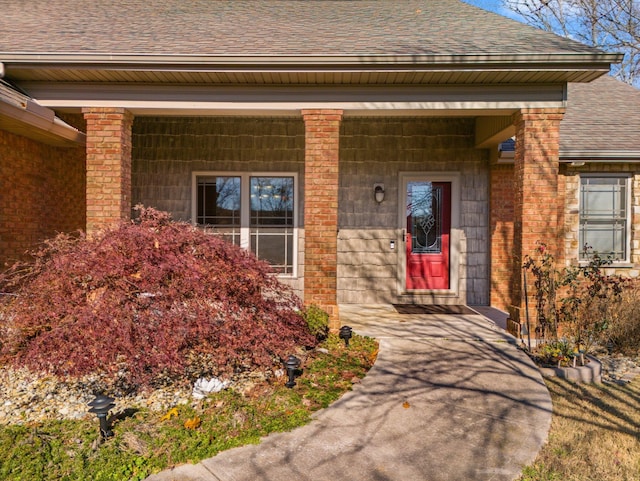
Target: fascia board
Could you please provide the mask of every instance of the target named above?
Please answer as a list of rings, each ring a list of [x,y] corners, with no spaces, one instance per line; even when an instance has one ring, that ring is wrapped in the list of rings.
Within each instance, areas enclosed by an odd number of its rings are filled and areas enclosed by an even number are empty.
[[[434,113],[447,111],[464,112],[469,115],[507,115],[520,108],[559,108],[565,105],[563,85],[554,84],[528,85],[501,85],[372,87],[337,86],[331,87],[291,86],[225,86],[213,88],[209,86],[181,86],[167,85],[82,83],[25,82],[20,85],[41,104],[54,109],[93,107],[116,107],[128,108],[138,115],[173,109],[175,114],[179,112],[250,111],[295,111],[305,108],[338,108],[354,114],[369,114],[376,111],[394,112],[400,115],[410,115],[420,112]]]
[[[58,82],[27,82],[20,82],[21,87],[40,102],[53,99],[60,100],[82,99],[107,101],[112,100],[182,102],[310,102],[475,102],[479,103],[510,102],[526,102],[562,103],[566,101],[564,86],[560,84],[538,84],[534,85],[516,84],[439,85],[419,86],[412,85],[392,86],[361,86],[343,85],[313,86],[309,85],[283,86],[272,85],[260,86],[224,85],[213,88],[208,85],[136,84],[125,84]]]
[[[570,151],[564,150],[559,152],[559,163],[640,163],[640,151]],[[515,151],[500,151],[498,158],[498,163],[514,163],[515,155]]]
[[[640,151],[620,151],[622,150],[594,151],[561,150],[559,154],[560,158],[560,162],[569,163],[578,161],[606,163],[616,163],[620,162],[624,163],[633,162],[640,162]]]

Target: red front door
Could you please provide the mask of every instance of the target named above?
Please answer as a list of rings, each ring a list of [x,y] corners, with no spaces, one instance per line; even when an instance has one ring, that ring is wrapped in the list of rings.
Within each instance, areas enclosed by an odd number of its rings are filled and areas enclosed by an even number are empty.
[[[449,256],[451,213],[451,182],[408,181],[406,195],[406,286],[407,290],[449,289],[449,271],[450,267]]]

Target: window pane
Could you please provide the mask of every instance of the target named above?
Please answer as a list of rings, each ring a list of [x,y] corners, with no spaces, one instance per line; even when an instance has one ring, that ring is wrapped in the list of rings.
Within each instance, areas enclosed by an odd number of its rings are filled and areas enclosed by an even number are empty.
[[[240,177],[216,176],[209,176],[197,178],[197,224],[205,226],[209,232],[221,235],[228,240],[236,244],[240,245],[240,206],[241,202]]]
[[[293,274],[295,261],[294,244],[295,237],[294,202],[294,176],[253,176],[249,174],[229,175],[218,175],[213,173],[209,175],[205,174],[196,178],[196,210],[195,221],[207,231],[220,236],[238,245],[247,246],[260,258],[270,263],[277,274]]]
[[[258,258],[265,260],[270,263],[276,273],[289,274],[293,273],[293,229],[285,228],[273,228],[255,227],[251,229],[251,251],[255,253]]]
[[[581,247],[587,245],[598,253],[610,255],[617,259],[623,260],[627,259],[626,245],[627,225],[627,199],[626,188],[627,182],[626,178],[606,177],[602,178],[584,177],[581,181],[580,208],[580,226],[579,239]],[[584,253],[581,248],[580,257],[585,258]]]
[[[294,192],[293,177],[251,177],[250,182],[251,209],[250,220],[250,226],[293,226],[294,196]]]

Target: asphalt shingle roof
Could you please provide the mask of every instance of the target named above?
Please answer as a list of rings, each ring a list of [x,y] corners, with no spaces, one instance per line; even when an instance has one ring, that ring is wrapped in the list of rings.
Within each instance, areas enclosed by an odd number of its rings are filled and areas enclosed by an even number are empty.
[[[640,152],[640,90],[609,76],[603,76],[590,83],[569,83],[568,88],[568,107],[560,128],[560,151],[629,151]]]
[[[305,1],[269,0],[54,0],[2,0],[0,19],[0,61],[3,53],[70,53],[188,55],[363,55],[518,54],[594,53],[594,49],[455,0],[309,0]]]

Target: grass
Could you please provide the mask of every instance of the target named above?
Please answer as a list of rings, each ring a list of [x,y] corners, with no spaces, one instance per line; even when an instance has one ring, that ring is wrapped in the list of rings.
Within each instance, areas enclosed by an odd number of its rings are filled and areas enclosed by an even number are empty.
[[[132,409],[112,421],[113,437],[104,442],[99,439],[97,419],[93,418],[80,421],[55,421],[0,427],[0,479],[7,481],[71,481],[76,480],[111,481],[138,481],[153,473],[181,463],[194,463],[236,446],[259,442],[260,438],[272,432],[286,431],[308,423],[313,412],[330,404],[351,388],[372,366],[377,353],[377,343],[371,339],[354,335],[347,350],[337,336],[331,335],[323,345],[329,353],[313,351],[302,367],[303,371],[293,389],[284,388],[284,378],[277,379],[277,383],[264,383],[243,394],[230,390],[219,392],[192,406],[182,405],[161,413]]]
[[[640,481],[640,377],[626,385],[597,384],[576,384],[555,378],[546,379],[553,402],[553,417],[548,442],[542,449],[533,465],[526,467],[518,481]]]

